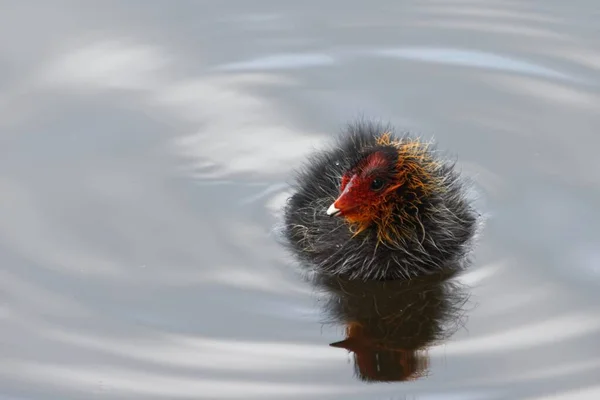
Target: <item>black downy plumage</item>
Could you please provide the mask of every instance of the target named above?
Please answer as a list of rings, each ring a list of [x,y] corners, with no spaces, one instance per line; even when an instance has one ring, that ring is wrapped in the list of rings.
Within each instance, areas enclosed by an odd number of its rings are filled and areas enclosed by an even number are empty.
[[[361,121],[350,125],[337,139],[331,148],[313,154],[298,172],[293,187],[295,192],[288,201],[284,211],[284,235],[288,245],[302,263],[312,265],[317,272],[331,275],[346,276],[352,279],[400,279],[429,273],[449,267],[464,267],[468,260],[481,220],[473,205],[471,185],[456,171],[454,163],[441,158],[431,143],[424,143],[408,134],[397,135],[392,127],[370,122]],[[358,223],[342,216],[331,216],[334,201],[340,196],[342,177],[350,171],[356,171],[374,152],[389,163],[377,173],[391,187],[382,199],[380,209],[386,211],[370,210],[372,215]]]

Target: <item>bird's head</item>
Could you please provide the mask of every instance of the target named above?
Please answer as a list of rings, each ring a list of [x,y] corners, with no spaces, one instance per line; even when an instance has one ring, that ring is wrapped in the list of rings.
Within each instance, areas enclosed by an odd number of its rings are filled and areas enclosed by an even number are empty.
[[[418,228],[418,209],[436,187],[434,172],[436,164],[429,154],[426,143],[415,141],[393,141],[389,133],[384,133],[377,139],[377,145],[359,152],[352,166],[345,171],[341,177],[339,195],[326,211],[329,216],[341,217],[354,226],[356,235],[373,224],[379,226],[379,238],[393,240],[403,229]]]

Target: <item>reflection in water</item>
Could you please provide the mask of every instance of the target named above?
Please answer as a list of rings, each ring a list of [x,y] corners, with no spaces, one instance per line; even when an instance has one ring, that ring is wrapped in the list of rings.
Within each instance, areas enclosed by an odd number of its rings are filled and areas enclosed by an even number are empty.
[[[356,281],[331,277],[319,276],[314,279],[316,286],[324,290],[327,294],[324,306],[331,319],[331,323],[345,325],[346,339],[331,344],[331,346],[346,349],[354,354],[355,372],[359,379],[370,382],[403,381],[418,379],[426,374],[428,363],[426,349],[432,345],[449,337],[462,325],[463,309],[468,297],[463,285],[453,280],[455,272],[446,272],[408,280],[386,281]]]

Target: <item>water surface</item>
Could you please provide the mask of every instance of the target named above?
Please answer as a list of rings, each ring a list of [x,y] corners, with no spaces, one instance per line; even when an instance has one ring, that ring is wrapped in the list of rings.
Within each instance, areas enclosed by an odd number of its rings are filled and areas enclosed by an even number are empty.
[[[339,1],[107,1],[84,4],[68,1],[6,2],[0,6],[0,277],[0,399],[265,399],[595,399],[600,397],[600,298],[599,201],[600,175],[599,4],[594,1]],[[480,206],[490,216],[471,271],[460,279],[469,298],[451,336],[423,348],[426,371],[421,378],[403,382],[366,384],[357,374],[353,352],[329,344],[345,340],[347,321],[331,319],[321,292],[299,277],[271,231],[285,198],[290,173],[314,147],[319,147],[347,121],[361,115],[382,119],[435,140],[459,160],[464,173],[476,178],[482,194]]]

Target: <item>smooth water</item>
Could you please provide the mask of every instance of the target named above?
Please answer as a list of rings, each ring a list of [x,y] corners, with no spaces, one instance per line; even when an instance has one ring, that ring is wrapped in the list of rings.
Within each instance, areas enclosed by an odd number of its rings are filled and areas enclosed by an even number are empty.
[[[590,0],[340,1],[83,1],[1,1],[0,7],[0,399],[436,399],[600,399],[600,211],[600,3]],[[482,195],[480,206],[489,217],[472,269],[459,279],[461,286],[446,290],[436,282],[414,286],[358,287],[338,282],[316,287],[300,277],[273,232],[292,171],[314,147],[320,147],[348,121],[361,115],[381,119],[435,140],[458,159],[465,174],[476,178]],[[364,343],[365,334],[387,343],[376,349]],[[395,383],[365,383],[369,377]]]

